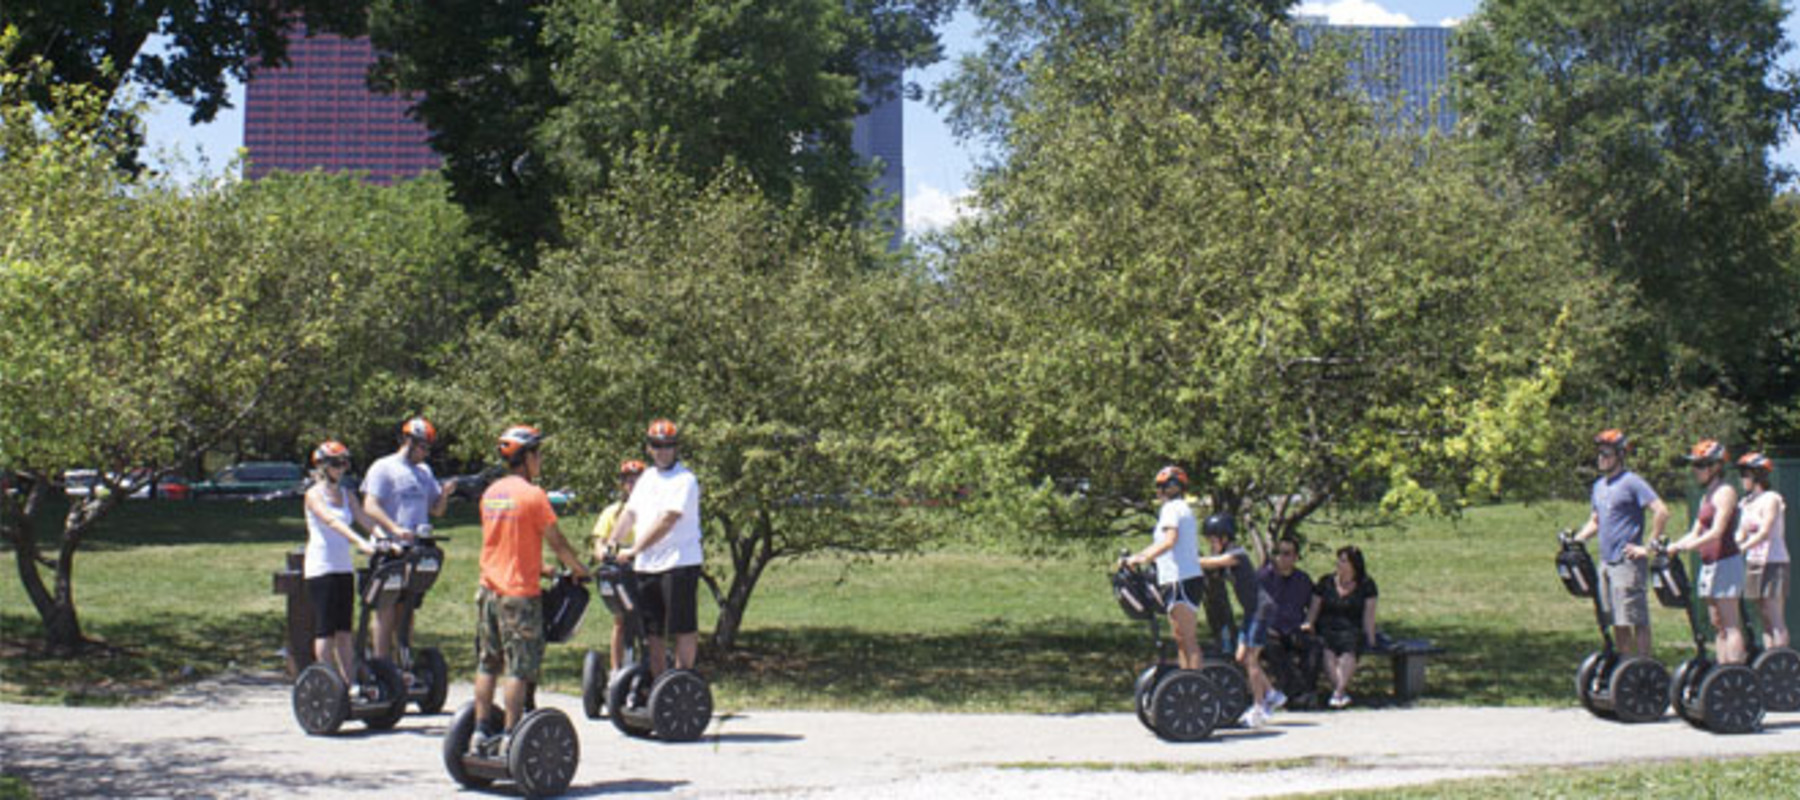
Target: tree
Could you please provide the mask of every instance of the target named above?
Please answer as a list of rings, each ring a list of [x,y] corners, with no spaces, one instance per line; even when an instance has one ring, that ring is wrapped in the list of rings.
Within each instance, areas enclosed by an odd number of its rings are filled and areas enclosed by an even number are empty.
[[[1580,355],[1616,319],[1600,301],[1607,286],[1580,257],[1572,231],[1516,184],[1488,180],[1451,141],[1402,127],[1351,87],[1344,54],[1322,42],[1303,49],[1282,25],[1264,39],[1236,41],[1155,24],[1172,4],[1143,3],[1115,45],[1028,64],[1005,144],[1006,160],[978,181],[974,214],[951,231],[940,266],[960,320],[952,328],[954,425],[980,428],[989,450],[1023,460],[1018,475],[1083,499],[1050,507],[1086,511],[1070,523],[1091,527],[1144,505],[1150,476],[1165,462],[1183,465],[1218,507],[1257,518],[1261,531],[1280,536],[1335,500],[1397,512],[1451,511],[1533,477],[1528,469],[1551,456],[1561,387],[1596,368]],[[972,463],[969,478],[994,470]]]
[[[954,4],[948,0],[806,0],[786,3],[521,0],[493,3],[380,0],[372,12],[371,37],[385,53],[376,72],[383,85],[419,97],[414,112],[430,128],[461,202],[526,255],[536,242],[556,241],[554,199],[602,192],[610,185],[609,166],[643,140],[662,139],[681,145],[656,151],[702,182],[730,162],[745,171],[781,203],[797,196],[822,217],[862,213],[867,175],[854,164],[849,127],[868,97],[887,97],[900,89],[901,71],[940,57],[933,28]]]
[[[204,3],[155,0],[122,3],[117,0],[10,0],[0,7],[0,29],[15,28],[14,57],[20,62],[39,57],[50,65],[50,79],[28,88],[29,96],[41,112],[52,110],[55,86],[86,86],[109,100],[127,83],[136,83],[154,92],[165,92],[193,109],[190,118],[195,124],[211,121],[222,108],[229,107],[229,80],[247,80],[253,68],[286,64],[286,35],[295,29],[360,35],[366,12],[366,0],[219,0]],[[167,53],[145,55],[142,51],[152,35],[164,36],[170,43]],[[132,135],[120,157],[130,160],[141,141]]]
[[[290,418],[322,424],[322,409],[352,407],[342,389],[354,377],[340,371],[348,351],[378,339],[373,331],[388,319],[367,312],[385,301],[362,299],[396,278],[382,273],[416,252],[385,258],[367,228],[381,229],[380,213],[282,204],[322,199],[272,184],[251,187],[225,182],[186,190],[112,170],[106,91],[79,86],[50,86],[53,112],[40,114],[29,100],[28,84],[51,81],[49,67],[36,60],[0,74],[0,414],[0,472],[9,491],[0,492],[0,535],[12,548],[20,578],[54,651],[75,652],[84,645],[74,588],[74,557],[100,520],[125,496],[260,421]],[[46,501],[66,469],[98,468],[107,491],[71,501],[52,554],[43,551]],[[307,214],[348,224],[328,230],[305,224]],[[414,298],[402,293],[384,302]]]
[[[1621,302],[1638,313],[1626,329],[1615,381],[1626,388],[1659,391],[1666,387],[1717,387],[1727,398],[1763,410],[1780,402],[1784,384],[1766,365],[1792,359],[1780,342],[1795,331],[1800,275],[1789,255],[1789,221],[1771,206],[1778,177],[1766,158],[1800,108],[1797,73],[1777,64],[1790,45],[1782,39],[1782,5],[1758,0],[1679,0],[1625,3],[1596,0],[1493,0],[1458,28],[1454,46],[1456,103],[1468,128],[1482,145],[1487,162],[1530,182],[1543,182],[1564,213],[1579,222],[1590,257],[1618,281]]]
[[[1232,49],[1239,41],[1266,36],[1272,24],[1283,21],[1295,0],[1203,0],[1184,2],[1147,3],[1131,0],[972,0],[966,6],[983,23],[983,51],[963,56],[954,75],[934,90],[933,105],[944,113],[952,130],[959,138],[985,140],[989,145],[1004,146],[1007,141],[1012,117],[1028,99],[1030,65],[1049,70],[1095,51],[1114,51],[1134,25],[1149,25],[1172,32],[1220,35]]]
[[[546,467],[559,480],[603,492],[623,457],[641,457],[645,425],[661,416],[681,425],[684,457],[703,487],[702,518],[709,554],[706,579],[722,609],[713,638],[722,648],[732,648],[757,582],[772,561],[825,550],[872,554],[906,550],[923,534],[892,501],[906,489],[918,448],[908,400],[926,381],[929,283],[887,264],[882,235],[846,223],[826,224],[797,203],[774,204],[741,172],[732,171],[705,185],[670,169],[665,158],[644,156],[614,166],[612,189],[572,210],[564,224],[571,243],[546,253],[538,270],[519,281],[516,305],[476,337],[439,404],[461,429],[491,429],[526,420],[547,431]]]

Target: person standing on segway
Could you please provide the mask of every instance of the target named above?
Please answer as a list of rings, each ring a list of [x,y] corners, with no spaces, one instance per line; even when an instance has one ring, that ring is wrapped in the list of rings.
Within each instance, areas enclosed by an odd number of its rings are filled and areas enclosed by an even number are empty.
[[[374,542],[357,534],[352,523],[374,531],[378,523],[367,515],[356,501],[355,492],[340,483],[350,464],[350,452],[344,444],[333,440],[320,443],[310,458],[315,469],[313,485],[306,491],[304,501],[308,536],[303,571],[312,612],[315,660],[334,667],[346,686],[356,687],[358,674],[352,640],[352,621],[356,594],[351,546],[368,555],[376,550]]]
[[[634,490],[636,483],[646,469],[645,463],[631,458],[619,464],[619,499],[606,507],[601,513],[591,534],[590,548],[596,562],[602,562],[620,546],[620,541],[629,531],[617,524]],[[624,652],[626,648],[624,619],[615,615],[611,629],[609,656],[610,672],[616,672],[623,666]]]
[[[1154,561],[1157,578],[1178,647],[1178,665],[1183,670],[1199,670],[1202,665],[1202,655],[1196,632],[1198,604],[1204,596],[1204,577],[1199,560],[1197,522],[1190,506],[1182,496],[1189,482],[1185,471],[1176,466],[1165,466],[1155,475],[1154,485],[1161,508],[1150,546],[1126,558],[1126,565],[1134,567]]]
[[[1745,560],[1737,541],[1737,492],[1723,478],[1726,449],[1717,441],[1708,439],[1696,443],[1686,457],[1696,479],[1703,487],[1703,499],[1694,525],[1686,535],[1667,547],[1672,552],[1690,550],[1699,552],[1702,563],[1696,593],[1707,602],[1710,620],[1716,632],[1715,644],[1721,664],[1743,664],[1748,658],[1739,611],[1745,575]]]
[[[1595,436],[1596,465],[1602,476],[1591,487],[1591,516],[1575,535],[1575,540],[1584,542],[1598,534],[1600,538],[1599,593],[1604,608],[1613,616],[1612,623],[1623,655],[1650,658],[1652,649],[1648,593],[1648,549],[1643,546],[1644,511],[1651,511],[1652,540],[1662,540],[1669,515],[1668,509],[1648,483],[1624,466],[1630,443],[1622,431],[1608,428]]]
[[[527,691],[537,681],[545,643],[540,581],[544,573],[543,546],[547,540],[561,562],[580,578],[588,578],[588,571],[557,526],[557,518],[545,491],[534,484],[541,475],[541,431],[529,425],[514,425],[499,437],[498,450],[510,473],[486,489],[480,503],[483,542],[480,559],[480,583],[477,593],[477,673],[474,689],[475,734],[471,740],[471,751],[483,755],[505,753],[505,743],[523,715]],[[504,730],[494,724],[493,697],[503,669]]]
[[[364,494],[363,510],[386,530],[393,531],[400,541],[410,542],[415,532],[429,524],[431,518],[442,515],[456,484],[454,479],[440,485],[426,461],[437,438],[435,427],[423,417],[415,417],[403,423],[398,451],[373,462],[362,482]],[[400,617],[402,603],[375,612],[372,624],[373,656],[391,660],[402,621]]]
[[[697,660],[697,596],[703,556],[700,510],[701,490],[696,477],[679,460],[679,429],[670,419],[655,419],[646,430],[646,450],[653,466],[641,475],[614,530],[635,532],[635,543],[620,553],[620,558],[632,561],[638,578],[641,608],[652,677],[660,676],[667,663],[665,637],[674,636],[676,669],[692,670]]]
[[[1790,560],[1785,543],[1785,499],[1772,488],[1773,462],[1762,453],[1750,452],[1737,461],[1745,496],[1740,503],[1740,546],[1746,557],[1745,598],[1758,601],[1763,623],[1763,646],[1765,650],[1789,647],[1789,636],[1785,623],[1785,609],[1790,577]]]
[[[1245,671],[1254,701],[1240,721],[1245,727],[1260,728],[1268,722],[1271,715],[1270,702],[1275,699],[1286,700],[1271,692],[1271,684],[1261,665],[1261,652],[1267,641],[1268,624],[1274,613],[1274,600],[1258,581],[1255,567],[1248,552],[1236,542],[1236,524],[1231,514],[1221,512],[1210,515],[1203,523],[1203,535],[1207,539],[1211,555],[1200,558],[1200,566],[1205,570],[1222,572],[1231,583],[1245,619],[1235,643],[1235,658]]]

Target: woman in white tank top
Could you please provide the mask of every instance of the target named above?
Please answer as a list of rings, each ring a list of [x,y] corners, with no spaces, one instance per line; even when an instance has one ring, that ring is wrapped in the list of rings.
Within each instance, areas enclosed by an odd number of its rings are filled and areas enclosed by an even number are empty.
[[[1785,499],[1772,489],[1772,462],[1761,453],[1751,452],[1737,461],[1745,496],[1739,505],[1739,542],[1747,560],[1745,598],[1759,603],[1759,610],[1764,621],[1763,644],[1765,648],[1789,647],[1789,635],[1785,625],[1784,612],[1790,576],[1790,561],[1785,542]]]
[[[356,533],[352,522],[372,531],[376,525],[363,509],[354,492],[341,484],[350,463],[349,449],[337,441],[325,441],[313,451],[314,483],[305,494],[305,514],[308,532],[303,571],[313,616],[314,656],[319,661],[336,667],[347,685],[355,685],[356,674],[350,623],[355,601],[354,568],[351,546],[366,554],[375,552],[374,543]]]

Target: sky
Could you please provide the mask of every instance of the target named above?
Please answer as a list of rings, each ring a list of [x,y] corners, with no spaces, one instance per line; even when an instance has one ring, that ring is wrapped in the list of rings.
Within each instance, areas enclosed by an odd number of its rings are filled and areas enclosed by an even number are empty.
[[[958,199],[967,196],[969,177],[982,155],[976,144],[958,142],[928,100],[906,102],[904,138],[906,226],[914,234],[947,225],[959,212]],[[219,171],[231,160],[243,141],[242,85],[232,85],[233,108],[222,111],[213,123],[197,127],[187,124],[187,108],[168,102],[154,106],[148,125],[153,164],[159,152],[172,153],[187,165],[171,167],[180,175]],[[1295,14],[1326,17],[1332,25],[1427,26],[1453,25],[1476,10],[1479,0],[1306,0],[1296,7]],[[941,33],[945,48],[946,60],[927,69],[910,71],[906,79],[918,83],[929,97],[932,88],[949,75],[958,56],[979,48],[979,26],[967,12],[958,14]],[[1789,166],[1800,165],[1800,144],[1791,137],[1776,154],[1776,160]],[[1800,16],[1791,13],[1784,25],[1789,40],[1800,44]],[[1799,47],[1783,60],[1788,67],[1800,64]]]

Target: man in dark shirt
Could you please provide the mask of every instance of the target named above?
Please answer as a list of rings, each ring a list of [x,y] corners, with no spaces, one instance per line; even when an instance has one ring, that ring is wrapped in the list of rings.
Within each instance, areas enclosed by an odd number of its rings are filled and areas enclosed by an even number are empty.
[[[1297,568],[1299,544],[1292,536],[1283,538],[1275,544],[1273,560],[1258,571],[1258,580],[1263,591],[1273,599],[1274,607],[1269,624],[1268,640],[1264,653],[1273,686],[1267,700],[1270,707],[1279,708],[1290,699],[1298,708],[1311,705],[1321,668],[1321,650],[1317,638],[1301,630],[1312,596],[1312,581],[1306,572]]]

